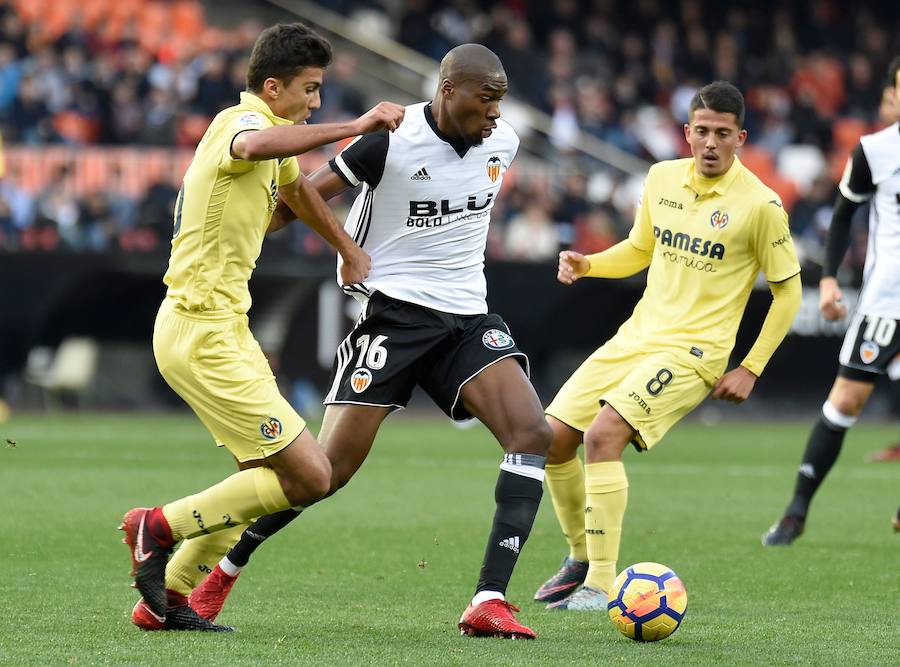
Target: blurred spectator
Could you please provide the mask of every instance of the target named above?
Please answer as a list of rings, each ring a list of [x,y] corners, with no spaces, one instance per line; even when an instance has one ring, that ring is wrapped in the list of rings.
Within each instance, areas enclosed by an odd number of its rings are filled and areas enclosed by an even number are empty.
[[[357,74],[357,60],[352,54],[344,52],[338,52],[324,79],[322,90],[322,110],[314,112],[317,122],[333,122],[355,118],[365,113],[369,109],[365,97],[356,84]]]
[[[121,228],[120,222],[113,213],[107,199],[102,191],[95,191],[90,193],[80,202],[78,226],[84,236],[84,248],[96,251],[104,251],[111,248]]]
[[[546,204],[540,200],[529,201],[522,212],[510,219],[507,226],[505,249],[507,259],[538,261],[552,259],[556,257],[559,250],[559,241],[556,228],[548,213]]]
[[[510,186],[495,209],[488,251],[491,255],[553,255],[516,239],[532,226],[547,246],[580,243],[597,247],[628,232],[641,179],[612,172],[578,150],[582,132],[647,161],[687,155],[681,132],[692,96],[701,85],[719,76],[733,81],[746,93],[750,151],[764,168],[756,172],[781,194],[792,215],[792,227],[815,258],[830,210],[829,191],[858,136],[880,126],[876,106],[887,61],[900,50],[900,3],[857,3],[851,6],[830,1],[725,3],[710,24],[709,3],[697,0],[619,2],[615,0],[560,0],[550,3],[491,0],[410,0],[404,3],[370,0],[317,1],[353,17],[367,13],[370,25],[394,26],[396,39],[436,60],[457,43],[478,40],[496,51],[506,65],[511,97],[527,102],[552,115],[549,141],[532,148],[543,160],[517,159],[520,181]],[[51,34],[49,24],[16,14],[15,3],[0,3],[0,129],[10,142],[32,146],[62,143],[193,147],[216,111],[235,102],[244,85],[247,54],[262,26],[256,19],[228,28],[203,26],[187,36],[173,24],[166,40],[153,39],[136,13],[142,2],[116,8],[127,18],[90,23],[76,13],[66,28]],[[139,188],[125,188],[118,173],[105,186],[61,175],[68,185],[50,183],[35,199],[35,176],[0,185],[0,218],[6,246],[38,249],[116,247],[138,250],[164,248],[171,233],[171,207],[177,192],[165,178],[143,192],[148,175],[142,175]],[[335,60],[325,78],[322,107],[313,120],[323,122],[357,116],[369,107],[352,50],[335,48]],[[791,173],[789,155],[809,155],[810,163],[829,164],[829,175],[812,181],[809,173]],[[302,231],[289,234],[295,253],[318,253]],[[549,176],[560,196],[550,197],[551,184],[533,184]],[[153,3],[155,13],[169,11],[174,3]]]
[[[203,66],[202,73],[197,82],[197,92],[195,102],[196,109],[209,116],[213,116],[226,107],[236,103],[233,83],[229,73],[225,54],[220,52],[209,52],[202,58]]]
[[[166,180],[159,180],[149,187],[143,199],[138,206],[137,215],[137,229],[143,232],[151,232],[155,242],[168,241],[172,235],[174,207],[179,192]]]
[[[790,218],[790,223],[792,234],[795,238],[802,238],[816,246],[821,244],[829,226],[836,194],[836,187],[826,176],[821,175],[814,179],[808,192],[795,203]]]
[[[64,247],[73,250],[82,250],[86,248],[86,237],[80,224],[81,220],[81,211],[77,199],[72,193],[71,172],[68,166],[58,168],[36,199],[37,205],[36,212],[35,227],[40,230],[49,229],[55,231]]]
[[[619,240],[612,217],[608,208],[598,207],[591,210],[576,221],[574,241],[571,248],[583,254],[590,254],[600,252],[616,244]]]
[[[0,197],[4,211],[5,245],[6,249],[15,249],[19,244],[19,238],[24,231],[32,227],[34,222],[35,210],[34,199],[23,189],[18,184],[18,175],[14,169],[7,169],[0,183]]]
[[[22,73],[22,63],[18,60],[15,48],[9,42],[0,42],[0,114],[7,115],[16,98]]]

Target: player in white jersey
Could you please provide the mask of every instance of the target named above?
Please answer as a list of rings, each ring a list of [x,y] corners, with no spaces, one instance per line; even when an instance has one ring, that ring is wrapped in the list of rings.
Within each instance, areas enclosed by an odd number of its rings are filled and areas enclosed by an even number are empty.
[[[529,534],[541,499],[545,457],[551,437],[540,402],[527,376],[527,362],[500,316],[488,313],[483,268],[490,212],[520,141],[500,115],[499,103],[507,89],[507,78],[498,57],[482,45],[466,44],[451,50],[441,63],[439,88],[431,102],[407,106],[403,124],[395,132],[360,138],[309,178],[325,199],[360,183],[364,185],[349,215],[345,229],[372,258],[372,270],[365,281],[348,289],[364,303],[358,322],[337,351],[324,420],[319,436],[333,467],[331,494],[346,484],[367,457],[381,423],[391,411],[405,406],[415,385],[422,387],[442,410],[455,421],[476,417],[490,429],[505,450],[495,491],[496,510],[475,594],[459,622],[460,631],[470,635],[533,639],[535,632],[518,622],[504,595],[515,564]],[[258,544],[299,515],[293,509],[261,518],[247,529],[238,544],[191,595],[191,605],[207,618],[217,614],[236,576]]]
[[[855,208],[870,201],[868,244],[861,291],[857,308],[846,334],[839,356],[840,365],[837,376],[808,441],[798,473],[793,497],[784,515],[762,538],[764,546],[786,546],[803,533],[810,503],[814,494],[838,457],[846,431],[854,424],[872,392],[878,376],[885,375],[895,381],[900,380],[900,123],[896,120],[900,115],[900,59],[898,55],[889,66],[888,81],[894,88],[895,122],[878,132],[864,136],[851,155],[839,186],[839,192],[826,242],[826,258],[820,283],[820,309],[826,319],[835,320],[847,315],[846,307],[841,303],[842,294],[835,276],[849,243],[851,219]]]

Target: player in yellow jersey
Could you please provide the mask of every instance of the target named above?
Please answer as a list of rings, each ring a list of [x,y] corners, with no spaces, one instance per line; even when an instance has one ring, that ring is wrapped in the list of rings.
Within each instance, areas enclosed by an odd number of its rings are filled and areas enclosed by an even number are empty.
[[[713,397],[739,403],[745,400],[799,309],[801,296],[800,270],[788,226],[787,216],[777,195],[741,164],[734,152],[745,140],[743,96],[732,84],[720,81],[705,86],[693,97],[684,130],[693,158],[661,162],[650,168],[629,238],[606,251],[588,257],[569,250],[560,254],[558,279],[566,285],[584,277],[623,278],[649,267],[646,290],[633,313],[613,337],[590,356],[568,380],[545,411],[554,434],[545,472],[554,507],[571,550],[560,570],[537,591],[534,598],[558,609],[606,611],[608,591],[614,579],[628,485],[621,455],[630,442],[640,451],[651,449],[670,428],[712,392]],[[756,343],[739,366],[725,372],[746,303],[760,269],[768,280],[774,299]],[[585,466],[576,455],[582,441],[585,446]]]
[[[271,26],[260,35],[249,59],[247,87],[238,104],[217,114],[200,142],[175,205],[172,253],[164,281],[168,288],[154,326],[153,347],[159,370],[173,389],[191,406],[219,446],[225,446],[237,460],[240,471],[211,488],[158,507],[131,509],[121,524],[131,551],[135,583],[143,597],[133,610],[133,623],[145,629],[228,629],[201,618],[189,608],[185,594],[193,586],[182,581],[205,574],[180,572],[178,561],[193,562],[197,549],[223,552],[235,541],[246,523],[259,516],[316,501],[328,492],[332,473],[329,461],[302,419],[279,393],[272,371],[249,329],[247,314],[251,304],[248,284],[279,197],[338,251],[343,259],[342,280],[348,284],[360,282],[369,274],[370,258],[346,233],[300,170],[295,155],[337,140],[374,131],[395,130],[403,119],[404,107],[384,102],[353,122],[312,126],[304,125],[312,110],[320,106],[319,91],[332,51],[327,41],[300,23]],[[166,567],[175,543],[190,540],[179,552]]]

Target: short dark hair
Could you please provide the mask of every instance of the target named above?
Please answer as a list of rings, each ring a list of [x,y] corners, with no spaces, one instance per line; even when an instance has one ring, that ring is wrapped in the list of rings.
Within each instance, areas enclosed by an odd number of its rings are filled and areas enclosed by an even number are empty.
[[[689,108],[690,116],[696,109],[707,109],[720,113],[731,113],[736,117],[738,128],[743,128],[745,117],[745,105],[743,95],[734,85],[726,81],[716,81],[706,85],[699,90],[692,99]]]
[[[257,39],[250,56],[247,73],[247,90],[252,91],[260,91],[266,78],[273,77],[279,79],[287,84],[306,67],[327,67],[332,59],[332,50],[328,41],[303,24],[297,22],[288,24],[276,24],[264,30]]]
[[[892,59],[888,67],[888,72],[887,79],[885,83],[885,87],[894,88],[897,84],[897,75],[900,70],[900,54]]]

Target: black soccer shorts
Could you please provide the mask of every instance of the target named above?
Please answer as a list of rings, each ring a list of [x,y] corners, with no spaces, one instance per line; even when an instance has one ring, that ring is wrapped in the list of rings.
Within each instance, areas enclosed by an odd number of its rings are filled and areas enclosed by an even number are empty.
[[[846,333],[839,357],[840,364],[839,375],[848,379],[868,382],[872,382],[880,375],[886,374],[890,365],[900,353],[900,320],[858,313],[853,318]]]
[[[354,328],[337,349],[332,379],[324,404],[354,404],[400,408],[406,406],[416,385],[420,386],[445,413],[454,420],[464,420],[473,417],[463,406],[460,396],[463,385],[487,367],[507,357],[514,357],[528,374],[528,358],[517,347],[506,324],[497,314],[456,315],[393,299],[376,291],[370,298]]]

